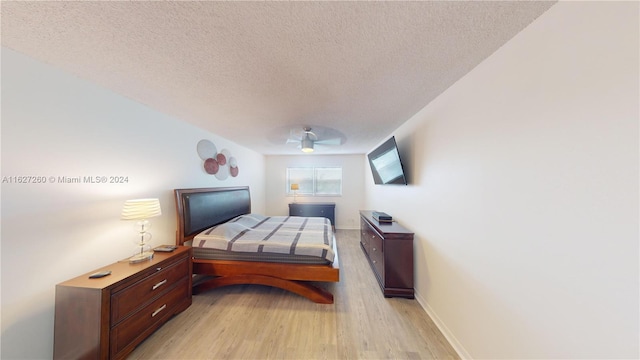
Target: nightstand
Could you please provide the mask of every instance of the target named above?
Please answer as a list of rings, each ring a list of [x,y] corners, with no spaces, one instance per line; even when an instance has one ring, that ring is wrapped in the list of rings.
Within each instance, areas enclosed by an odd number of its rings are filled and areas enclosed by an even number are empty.
[[[317,217],[324,217],[329,219],[334,229],[335,229],[335,203],[289,203],[289,215],[292,216]]]
[[[103,359],[123,359],[141,342],[161,326],[174,315],[188,308],[192,302],[192,258],[191,247],[182,246],[169,253],[156,252],[152,260],[131,265],[127,259],[104,267],[56,285],[54,339],[54,359],[86,358]],[[110,269],[111,275],[96,279],[90,279],[89,274]]]

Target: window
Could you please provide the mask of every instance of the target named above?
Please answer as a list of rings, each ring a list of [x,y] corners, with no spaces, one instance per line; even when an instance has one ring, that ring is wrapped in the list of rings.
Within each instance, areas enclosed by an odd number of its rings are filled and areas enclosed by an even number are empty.
[[[342,192],[342,167],[310,167],[308,168],[287,168],[287,176],[286,191],[287,195],[293,195],[294,191],[291,188],[291,184],[298,184],[299,190],[295,191],[295,195],[322,196],[341,196]]]

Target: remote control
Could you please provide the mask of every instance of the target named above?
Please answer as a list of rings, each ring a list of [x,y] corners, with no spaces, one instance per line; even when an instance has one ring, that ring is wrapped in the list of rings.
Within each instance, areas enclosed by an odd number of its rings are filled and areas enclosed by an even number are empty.
[[[170,252],[174,251],[177,247],[178,246],[174,246],[164,245],[166,246],[161,246],[154,249],[154,251],[161,252]]]
[[[90,275],[89,278],[101,278],[107,276],[111,274],[111,271],[109,270],[105,271],[97,272],[95,273]]]

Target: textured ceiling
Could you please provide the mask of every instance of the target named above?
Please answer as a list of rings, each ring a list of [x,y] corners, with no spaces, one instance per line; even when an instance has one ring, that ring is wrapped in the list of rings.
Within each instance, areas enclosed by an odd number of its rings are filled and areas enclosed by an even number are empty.
[[[505,1],[373,2],[126,2],[113,1],[79,2],[1,2],[2,45],[110,89],[119,94],[265,154],[300,153],[293,144],[276,145],[273,139],[286,138],[289,128],[318,125],[335,129],[346,136],[346,142],[338,147],[318,147],[318,154],[365,153],[549,8],[554,2]]]

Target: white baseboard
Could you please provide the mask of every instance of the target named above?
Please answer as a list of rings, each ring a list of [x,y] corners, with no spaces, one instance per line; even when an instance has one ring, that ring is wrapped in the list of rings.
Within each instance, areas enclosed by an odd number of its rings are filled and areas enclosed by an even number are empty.
[[[358,230],[359,232],[360,228],[359,226],[357,227],[344,227],[340,226],[342,227],[336,227],[336,230]]]
[[[418,302],[421,306],[434,322],[435,324],[445,337],[457,353],[461,359],[467,359],[471,360],[472,358],[466,350],[444,323],[437,315],[433,309],[429,305],[426,301],[419,293],[415,292],[415,297]]]

